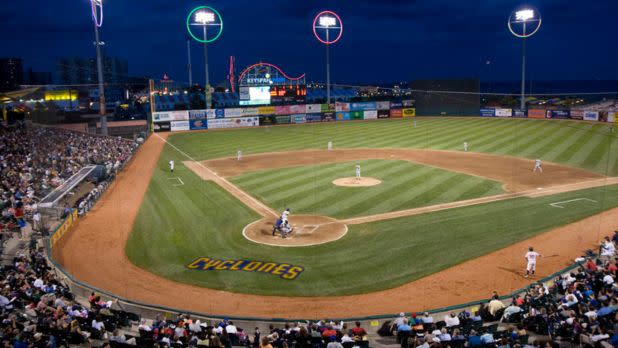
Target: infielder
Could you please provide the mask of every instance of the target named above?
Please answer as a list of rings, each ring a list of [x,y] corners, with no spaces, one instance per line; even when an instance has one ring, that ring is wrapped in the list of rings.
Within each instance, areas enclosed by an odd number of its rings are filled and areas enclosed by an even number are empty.
[[[173,174],[174,170],[174,162],[175,161],[171,160],[169,162],[170,173],[171,171]]]
[[[242,152],[243,151],[239,150],[237,152],[237,161],[241,161],[242,157]]]
[[[542,163],[540,159],[536,159],[535,162],[534,168],[533,169],[533,173],[537,171],[537,170],[542,173],[543,171],[542,167]]]
[[[529,251],[525,254],[525,258],[527,262],[526,271],[525,277],[528,278],[530,274],[531,275],[535,275],[536,265],[537,259],[542,256],[542,255],[534,251],[533,247],[529,247]]]
[[[464,142],[463,144],[464,152],[467,152],[468,150],[468,142]]]
[[[356,174],[355,179],[358,181],[362,180],[361,179],[361,169],[360,165],[356,165],[355,170]]]
[[[329,151],[332,150],[332,141],[329,141],[327,144],[327,148]]]

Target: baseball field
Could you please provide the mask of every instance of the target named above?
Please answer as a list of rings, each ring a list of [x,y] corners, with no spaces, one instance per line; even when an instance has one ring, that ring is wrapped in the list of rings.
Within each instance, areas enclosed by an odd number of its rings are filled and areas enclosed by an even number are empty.
[[[618,227],[618,140],[608,126],[583,122],[516,119],[446,118],[418,118],[415,123],[409,120],[312,124],[217,131],[152,135],[102,200],[53,251],[57,260],[79,280],[137,301],[208,313],[265,317],[349,317],[434,308],[485,298],[494,290],[505,293],[530,283],[522,277],[524,252],[530,244],[546,257],[539,262],[539,279],[566,266]],[[272,233],[272,224],[285,208],[291,208],[290,221],[295,230],[285,238]],[[543,161],[543,172],[532,172],[535,158]],[[354,169],[359,164],[363,181],[354,182]],[[169,160],[176,162],[174,172],[169,171]],[[325,149],[328,142],[333,141],[333,151]],[[469,151],[463,151],[463,142],[469,142]],[[242,150],[242,159],[236,159],[237,150]]]

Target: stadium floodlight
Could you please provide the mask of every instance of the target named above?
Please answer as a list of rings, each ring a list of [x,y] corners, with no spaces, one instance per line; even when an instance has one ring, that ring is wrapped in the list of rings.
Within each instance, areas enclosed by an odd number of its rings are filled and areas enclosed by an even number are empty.
[[[328,16],[321,16],[319,19],[319,24],[320,26],[329,27],[334,27],[336,24],[336,18]]]
[[[526,106],[525,97],[525,81],[526,59],[526,39],[535,34],[540,28],[542,21],[540,13],[536,10],[530,7],[526,7],[514,11],[509,18],[508,23],[508,29],[514,36],[522,39],[522,68],[520,109],[524,111]]]
[[[95,44],[96,50],[98,83],[99,99],[99,110],[102,135],[107,135],[108,133],[106,114],[106,106],[104,88],[104,80],[102,63],[101,46],[105,44],[100,39],[99,30],[102,26],[103,22],[103,0],[91,0],[91,13],[94,25],[95,37],[94,46]]]
[[[216,41],[220,36],[223,29],[223,23],[222,18],[218,11],[208,6],[199,6],[190,11],[187,17],[186,22],[187,30],[192,38],[204,45],[205,75],[205,87],[206,109],[210,109],[211,93],[211,87],[209,81],[208,50],[208,45],[206,44]],[[192,32],[192,27],[202,27],[202,37],[197,36]],[[217,32],[210,39],[208,35],[208,27],[218,27],[218,30],[211,30],[210,33]]]
[[[327,102],[330,110],[330,69],[329,46],[337,42],[341,38],[343,31],[343,25],[340,17],[334,11],[322,11],[315,16],[313,23],[313,32],[318,41],[326,45],[326,72]],[[336,39],[331,40],[330,30],[336,30],[338,33],[335,38]],[[318,34],[318,30],[324,31],[325,35],[324,39]]]

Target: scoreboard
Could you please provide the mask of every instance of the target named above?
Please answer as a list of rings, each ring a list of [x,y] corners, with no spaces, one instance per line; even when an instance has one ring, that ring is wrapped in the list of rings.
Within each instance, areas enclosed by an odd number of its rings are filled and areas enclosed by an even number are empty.
[[[307,88],[306,85],[278,85],[276,86],[270,86],[271,105],[275,105],[284,104],[305,103],[306,101]]]

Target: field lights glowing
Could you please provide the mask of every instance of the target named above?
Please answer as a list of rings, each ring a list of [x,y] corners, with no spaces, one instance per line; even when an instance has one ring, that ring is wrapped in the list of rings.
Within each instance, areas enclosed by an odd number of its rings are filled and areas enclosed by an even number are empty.
[[[93,20],[95,24],[97,27],[101,27],[103,23],[103,9],[102,0],[91,0],[91,7]]]
[[[211,12],[201,11],[195,13],[195,22],[199,23],[204,24],[215,22],[215,14]]]
[[[533,19],[535,15],[534,12],[534,10],[530,9],[525,9],[523,10],[518,11],[514,14],[516,15],[516,20],[521,21],[526,21],[530,19]]]
[[[322,26],[326,27],[335,26],[336,24],[336,18],[329,16],[323,16],[319,18],[319,25]]]

